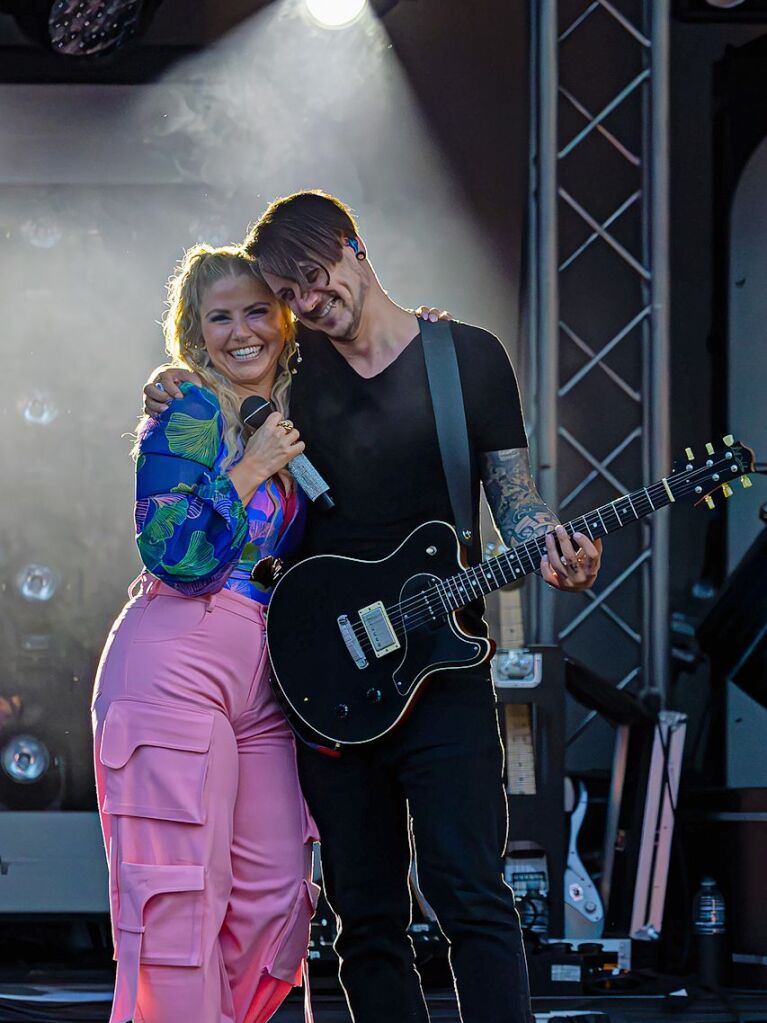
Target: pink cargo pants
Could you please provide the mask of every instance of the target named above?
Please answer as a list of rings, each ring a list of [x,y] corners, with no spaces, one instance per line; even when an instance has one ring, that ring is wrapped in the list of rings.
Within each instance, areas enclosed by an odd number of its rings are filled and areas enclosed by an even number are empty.
[[[113,936],[118,967],[111,1023],[265,1023],[301,977],[318,887],[311,882],[311,847],[318,834],[302,798],[296,769],[294,739],[271,692],[262,606],[229,590],[198,598],[184,597],[161,582],[141,576],[141,594],[129,600],[110,633],[97,674],[93,706],[97,791],[109,868]]]

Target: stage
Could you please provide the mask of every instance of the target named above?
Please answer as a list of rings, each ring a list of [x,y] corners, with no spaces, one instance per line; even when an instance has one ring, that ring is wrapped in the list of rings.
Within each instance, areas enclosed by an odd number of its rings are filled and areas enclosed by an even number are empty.
[[[394,906],[399,959],[368,951],[377,981],[358,984],[366,1015],[398,1015],[381,1000],[383,964],[408,962],[407,920],[433,1023],[460,1023],[447,956],[466,930],[517,941],[490,966],[482,945],[458,978],[469,1023],[496,1005],[516,1020],[521,923],[536,1023],[574,1018],[584,1023],[767,1023],[767,294],[767,0],[7,0],[0,0],[0,298],[5,399],[0,415],[3,503],[0,554],[0,1022],[108,1021],[114,982],[112,935],[124,932],[131,962],[177,968],[161,1023],[218,1023],[223,1005],[259,1003],[207,950],[244,921],[245,977],[294,979],[308,947],[315,1023],[351,1023],[336,977],[337,920],[321,890],[324,877],[360,960],[367,929],[384,936]],[[263,687],[330,752],[274,797],[255,776],[257,729],[233,752],[228,741],[260,690],[238,691],[255,665],[226,669],[231,695],[198,697],[195,671],[258,650]],[[292,192],[342,199],[313,243],[270,265],[266,207]],[[215,401],[187,414],[142,407],[142,390],[166,362],[201,374]],[[419,566],[361,585],[327,567],[280,609],[287,588],[318,558],[383,566],[417,534]],[[434,390],[422,333],[457,341],[459,390]],[[459,684],[483,614],[491,640],[484,705]],[[267,472],[252,457],[261,440],[241,411],[252,397],[280,405]],[[354,801],[323,770],[368,749],[381,761]],[[334,508],[293,499],[295,430]],[[189,283],[208,257],[245,289],[201,315],[218,285]],[[435,666],[433,683],[456,683],[433,713],[417,689]],[[201,1010],[189,972],[216,964],[200,988],[226,1000]],[[275,1023],[304,1023],[300,990],[274,1016]],[[126,653],[109,690],[104,649]],[[214,631],[241,599],[236,625],[260,632]],[[294,741],[275,707],[292,779]],[[454,535],[417,532],[435,519],[459,527]],[[424,749],[433,757],[429,791],[419,789]],[[484,600],[471,636],[454,628]],[[400,966],[388,988],[409,1009]],[[473,885],[496,894],[475,914]],[[124,623],[145,596],[133,634]],[[280,646],[299,660],[280,670]],[[283,900],[270,916],[262,892]]]
[[[581,1023],[660,1023],[665,1020],[679,1020],[685,1023],[765,1023],[767,1019],[767,997],[762,993],[728,992],[725,1002],[713,995],[628,996],[584,998],[532,999],[536,1023],[558,1023],[565,1020],[577,1020]],[[0,984],[0,1023],[66,1021],[70,1023],[106,1023],[109,1016],[110,985],[93,983],[69,988]],[[339,995],[315,994],[313,1002],[314,1023],[350,1023],[350,1015]],[[427,998],[431,1023],[461,1023],[451,991],[432,991]],[[273,1018],[274,1023],[304,1023],[302,999],[297,995],[291,997]],[[55,1002],[56,994],[65,1001]]]

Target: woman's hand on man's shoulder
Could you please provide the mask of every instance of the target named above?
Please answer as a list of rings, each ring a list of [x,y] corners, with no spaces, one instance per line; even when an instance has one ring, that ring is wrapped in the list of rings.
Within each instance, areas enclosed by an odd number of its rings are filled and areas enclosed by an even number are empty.
[[[165,410],[170,401],[184,397],[179,385],[185,382],[189,382],[198,386],[202,386],[202,380],[195,372],[179,367],[161,367],[153,373],[151,378],[143,388],[144,400],[144,413],[153,418],[158,418]]]
[[[417,317],[426,321],[437,322],[438,320],[445,321],[452,321],[454,317],[447,311],[441,311],[435,307],[428,307],[423,305],[412,311]]]

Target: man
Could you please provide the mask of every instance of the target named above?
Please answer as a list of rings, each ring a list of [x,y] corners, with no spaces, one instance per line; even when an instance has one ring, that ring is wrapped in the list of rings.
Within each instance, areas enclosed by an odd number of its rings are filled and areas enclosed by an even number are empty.
[[[299,764],[304,792],[320,830],[325,891],[340,923],[337,944],[341,979],[356,1023],[426,1023],[428,1016],[407,931],[411,910],[408,876],[411,854],[408,823],[411,819],[420,886],[450,944],[451,964],[464,1023],[528,1023],[532,1019],[521,931],[512,893],[501,878],[507,823],[501,747],[493,688],[487,665],[433,678],[403,724],[380,740],[333,757],[299,742]],[[330,513],[311,510],[303,554],[331,553],[372,559],[385,557],[418,525],[430,519],[452,520],[416,318],[389,298],[379,283],[349,209],[336,198],[306,191],[272,203],[244,242],[274,293],[288,304],[301,324],[302,363],[293,382],[290,408],[312,461],[328,482],[337,507]],[[577,591],[592,586],[600,566],[601,544],[576,533],[577,551],[556,519],[538,495],[532,478],[515,376],[501,342],[482,329],[454,322],[453,328],[471,446],[474,517],[478,521],[480,478],[501,536],[509,546],[545,533],[548,554],[539,567],[545,582],[562,590]],[[464,610],[463,628],[485,634],[480,601]],[[482,553],[477,528],[469,559],[476,564]]]

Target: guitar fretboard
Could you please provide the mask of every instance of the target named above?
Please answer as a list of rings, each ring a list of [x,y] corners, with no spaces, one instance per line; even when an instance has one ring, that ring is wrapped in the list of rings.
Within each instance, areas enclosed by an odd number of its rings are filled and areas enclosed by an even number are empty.
[[[648,515],[681,498],[695,496],[714,505],[708,491],[722,488],[728,497],[732,492],[728,482],[740,476],[745,487],[751,486],[750,481],[744,474],[754,468],[754,455],[750,449],[729,437],[724,439],[727,447],[723,453],[714,454],[713,445],[707,445],[710,456],[702,466],[687,465],[685,469],[646,487],[634,491],[563,524],[570,538],[576,531],[594,539],[600,538]],[[471,602],[539,570],[541,560],[546,552],[545,536],[537,536],[452,576],[437,580],[420,593],[386,610],[395,628],[406,632],[464,607]]]
[[[447,610],[453,611],[510,583],[539,570],[541,560],[546,551],[545,539],[540,535],[516,546],[500,555],[443,580],[435,588]],[[569,537],[575,532],[583,533],[593,539],[600,538],[669,504],[675,499],[672,487],[676,481],[672,478],[650,487],[635,491],[564,524]]]

